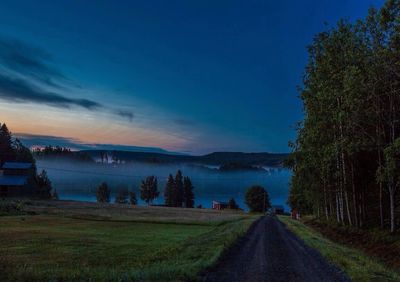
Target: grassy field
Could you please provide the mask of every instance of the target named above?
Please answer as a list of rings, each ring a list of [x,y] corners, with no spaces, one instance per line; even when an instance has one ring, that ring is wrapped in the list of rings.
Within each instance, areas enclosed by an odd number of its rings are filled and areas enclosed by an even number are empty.
[[[63,201],[26,201],[22,208],[25,212],[59,216],[80,219],[119,221],[149,222],[174,223],[205,224],[208,225],[212,224],[216,225],[241,218],[246,215],[241,211],[222,211],[207,209],[195,209],[175,208],[136,206],[113,204],[103,204],[87,202]]]
[[[302,222],[294,220],[287,216],[279,216],[280,220],[285,223],[290,230],[304,240],[305,243],[311,247],[317,250],[333,264],[344,270],[353,281],[400,281],[400,274],[397,270],[390,269],[384,265],[382,263],[358,250],[347,247],[333,242],[325,238],[318,232],[303,224]]]
[[[61,203],[59,208],[53,203],[37,203],[25,207],[31,214],[34,209],[37,215],[24,215],[0,216],[0,281],[15,280],[19,281],[34,280],[40,281],[57,280],[112,280],[117,281],[130,280],[163,281],[196,279],[201,271],[212,265],[226,248],[245,232],[257,216],[249,216],[242,213],[217,212],[194,209],[180,209],[184,215],[183,220],[178,218],[176,209],[143,207],[137,209],[138,215],[134,215],[134,209],[120,206],[106,206],[108,217],[104,217],[104,209],[88,203],[86,212],[79,207],[77,212],[73,212],[75,203],[69,202],[66,209],[65,203]]]

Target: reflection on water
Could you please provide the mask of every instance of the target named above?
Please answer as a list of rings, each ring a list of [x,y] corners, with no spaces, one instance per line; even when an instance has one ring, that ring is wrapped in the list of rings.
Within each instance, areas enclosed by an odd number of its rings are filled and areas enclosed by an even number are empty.
[[[288,185],[291,174],[290,170],[273,168],[266,168],[262,171],[244,171],[220,172],[213,167],[179,164],[152,164],[136,163],[118,166],[95,164],[80,164],[68,162],[52,161],[38,161],[37,164],[39,170],[43,169],[47,170],[49,176],[61,199],[69,200],[90,201],[96,201],[95,192],[98,185],[103,181],[107,182],[112,191],[112,201],[121,185],[127,185],[129,189],[135,191],[139,199],[139,188],[141,180],[150,175],[157,175],[159,187],[160,197],[154,202],[157,204],[163,204],[162,192],[164,188],[167,177],[171,172],[174,175],[179,168],[185,176],[189,176],[193,182],[195,195],[195,202],[196,206],[200,204],[204,207],[210,208],[212,200],[228,201],[232,197],[236,200],[240,207],[246,209],[244,202],[244,193],[247,188],[254,184],[259,184],[266,188],[270,196],[272,204],[284,205],[288,210],[286,203],[288,192]],[[139,205],[144,203],[139,200]]]

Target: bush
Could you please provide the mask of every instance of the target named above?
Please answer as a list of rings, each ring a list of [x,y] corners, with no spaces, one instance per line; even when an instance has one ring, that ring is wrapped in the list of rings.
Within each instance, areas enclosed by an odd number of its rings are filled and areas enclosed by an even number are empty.
[[[261,186],[257,185],[254,185],[247,189],[245,196],[245,202],[246,204],[249,208],[251,212],[265,212],[269,207],[270,209],[271,205],[269,198],[268,192]]]

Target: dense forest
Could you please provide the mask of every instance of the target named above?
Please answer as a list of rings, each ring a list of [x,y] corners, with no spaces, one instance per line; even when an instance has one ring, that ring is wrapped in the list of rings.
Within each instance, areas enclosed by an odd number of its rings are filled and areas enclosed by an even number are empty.
[[[300,94],[304,107],[304,120],[298,124],[298,133],[296,141],[291,144],[293,151],[287,163],[293,170],[289,200],[289,204],[303,213],[313,214],[323,219],[357,227],[376,227],[387,228],[394,232],[399,223],[400,213],[399,207],[400,163],[400,0],[389,0],[379,10],[371,8],[366,18],[353,23],[342,20],[335,26],[317,35],[308,49],[309,57]]]
[[[58,146],[51,146],[49,145],[42,148],[36,148],[33,150],[33,154],[36,159],[49,159],[47,158],[67,159],[84,162],[94,162],[90,155],[84,152],[76,151],[72,151],[71,149]]]

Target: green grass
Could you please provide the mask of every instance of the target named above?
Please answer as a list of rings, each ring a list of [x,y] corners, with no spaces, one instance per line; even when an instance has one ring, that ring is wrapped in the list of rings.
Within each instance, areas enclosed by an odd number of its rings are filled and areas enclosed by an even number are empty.
[[[347,275],[354,281],[400,281],[400,273],[387,267],[375,259],[368,256],[362,252],[333,242],[325,238],[318,232],[305,225],[299,221],[294,220],[287,216],[279,216],[279,219],[286,224],[289,229],[298,236],[309,246],[317,250],[330,262],[346,272]]]
[[[106,281],[140,280],[153,281],[190,280],[197,279],[200,272],[215,263],[221,253],[241,235],[244,234],[256,217],[243,216],[239,218],[218,224],[210,224],[166,223],[94,220],[70,218],[54,215],[0,216],[0,281],[15,280],[19,281],[34,280],[40,281],[59,280],[85,280]]]

